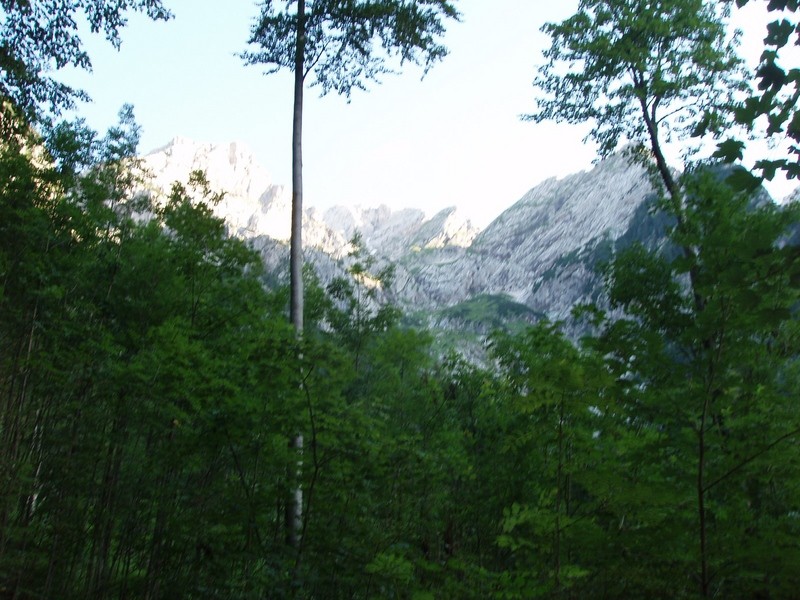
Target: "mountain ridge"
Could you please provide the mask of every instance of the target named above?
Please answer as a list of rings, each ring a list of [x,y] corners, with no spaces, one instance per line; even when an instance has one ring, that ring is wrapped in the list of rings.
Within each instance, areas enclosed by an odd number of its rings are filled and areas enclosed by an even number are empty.
[[[566,320],[575,304],[596,299],[601,284],[595,266],[609,257],[617,245],[639,240],[653,241],[663,234],[664,223],[652,220],[649,207],[656,195],[646,168],[623,151],[598,162],[591,169],[538,183],[481,231],[452,206],[429,217],[419,208],[392,210],[388,206],[308,208],[304,211],[303,239],[306,261],[314,265],[323,284],[345,271],[350,242],[356,231],[379,266],[390,263],[395,266],[395,280],[385,296],[406,312],[428,322],[450,321],[495,307],[505,314],[545,316],[552,320]],[[288,269],[288,245],[291,216],[291,195],[284,186],[276,185],[241,144],[204,144],[179,138],[143,158],[145,165],[155,174],[151,191],[164,194],[173,179],[185,180],[192,169],[204,169],[212,188],[227,193],[213,211],[227,222],[231,233],[247,240],[261,251],[265,264],[275,277],[285,279]]]
[[[267,171],[257,161],[246,145],[236,142],[221,144],[193,141],[184,137],[176,137],[167,144],[152,151],[142,157],[143,166],[153,175],[147,191],[157,196],[166,196],[174,181],[186,181],[193,170],[204,170],[212,190],[225,193],[222,199],[213,209],[215,214],[227,221],[231,234],[246,239],[265,237],[288,243],[291,226],[291,193],[285,186],[273,183]],[[336,258],[344,256],[354,233],[358,231],[370,247],[380,246],[390,259],[396,259],[404,250],[408,238],[421,247],[440,247],[448,245],[468,246],[480,231],[469,220],[461,216],[456,207],[449,207],[428,218],[421,209],[408,208],[393,210],[385,205],[370,207],[338,205],[324,209],[311,206],[304,209],[304,246],[318,249]]]

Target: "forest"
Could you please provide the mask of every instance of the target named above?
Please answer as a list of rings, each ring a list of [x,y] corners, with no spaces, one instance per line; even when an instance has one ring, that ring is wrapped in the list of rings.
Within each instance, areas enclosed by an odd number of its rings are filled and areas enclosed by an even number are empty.
[[[779,173],[800,176],[800,69],[781,66],[782,51],[800,41],[797,1],[768,0],[772,15],[758,72],[745,72],[725,21],[745,0],[581,0],[575,16],[543,26],[552,41],[536,80],[530,120],[587,123],[602,156],[627,146],[631,159],[648,165],[660,197],[653,210],[669,224],[662,244],[619,247],[600,268],[604,287],[596,304],[576,306],[571,323],[542,322],[488,336],[484,362],[436,349],[431,330],[407,327],[399,308],[379,302],[375,282],[391,286],[391,273],[355,244],[347,275],[325,285],[303,261],[299,229],[293,229],[291,262],[281,282],[267,276],[257,251],[235,238],[210,209],[219,198],[200,171],[174,185],[166,200],[140,194],[139,128],[129,105],[104,135],[61,113],[86,95],[50,76],[64,65],[90,68],[76,23],[81,17],[115,46],[123,42],[126,10],[166,20],[170,9],[159,0],[3,1],[0,47],[0,503],[0,599],[368,599],[797,598],[800,587],[800,205],[765,202],[757,186]],[[295,206],[302,206],[301,134],[303,87],[313,78],[325,92],[348,94],[399,61],[431,66],[445,58],[444,23],[458,21],[457,3],[443,0],[266,0],[242,60],[291,70],[295,75]],[[698,140],[716,140],[714,157],[690,160],[680,174],[665,162],[664,141],[679,140],[689,151]],[[750,140],[757,136],[789,141],[787,156],[737,167]]]

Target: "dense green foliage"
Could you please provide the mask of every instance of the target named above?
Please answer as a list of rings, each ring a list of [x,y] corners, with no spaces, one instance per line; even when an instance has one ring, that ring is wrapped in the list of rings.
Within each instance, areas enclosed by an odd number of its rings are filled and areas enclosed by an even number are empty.
[[[104,138],[76,123],[0,141],[0,598],[226,598],[794,598],[800,583],[800,326],[800,247],[797,243],[798,205],[780,206],[730,187],[725,170],[696,164],[675,182],[676,195],[659,202],[644,245],[606,243],[603,290],[596,305],[582,307],[568,331],[582,324],[587,335],[578,345],[552,322],[526,323],[488,337],[488,361],[481,366],[435,349],[430,331],[403,327],[400,311],[381,302],[393,272],[378,267],[358,236],[353,238],[345,275],[323,285],[311,268],[305,270],[305,334],[298,338],[287,315],[288,290],[268,286],[259,256],[241,240],[231,238],[210,208],[217,200],[201,173],[174,185],[168,198],[157,201],[138,194],[137,129],[130,107]],[[522,310],[505,297],[485,296],[451,310],[450,318],[503,321]],[[298,483],[304,492],[298,539],[287,545],[287,506]],[[288,443],[296,430],[306,432],[302,461]]]
[[[354,238],[348,272],[325,288],[308,272],[307,334],[298,341],[286,317],[286,290],[265,290],[258,257],[241,242],[226,236],[200,174],[174,188],[166,204],[132,196],[136,128],[128,111],[103,140],[74,125],[54,132],[47,154],[6,143],[2,153],[1,292],[0,595],[18,598],[369,598],[694,597],[704,569],[709,593],[727,597],[790,597],[798,584],[800,475],[796,306],[800,289],[798,248],[782,242],[799,209],[750,200],[702,169],[685,177],[687,228],[671,231],[672,243],[697,248],[695,266],[667,247],[659,254],[635,245],[612,257],[606,270],[608,303],[622,319],[588,310],[597,333],[578,348],[547,322],[492,337],[490,369],[433,355],[427,333],[400,328],[398,311],[378,303],[391,272],[374,273],[372,258]],[[301,544],[285,545],[284,511],[296,466],[288,432],[307,430],[300,478],[305,492]],[[693,266],[706,304],[698,308],[684,282]]]
[[[678,577],[682,569],[697,576],[702,597],[790,597],[796,578],[798,560],[797,479],[799,426],[795,395],[799,383],[796,378],[798,282],[798,247],[784,245],[782,240],[799,216],[797,205],[779,209],[768,202],[754,203],[744,194],[735,194],[716,174],[700,169],[685,176],[686,227],[674,229],[669,237],[676,245],[696,248],[692,257],[668,252],[659,255],[635,245],[616,256],[606,272],[610,307],[624,310],[626,318],[606,320],[593,346],[603,353],[621,388],[612,410],[636,433],[631,449],[648,468],[637,483],[640,490],[651,489],[659,499],[660,513],[648,517],[646,523],[676,546],[662,554],[664,545],[640,556],[642,568],[663,570],[668,560],[685,563],[672,574],[673,588],[688,596],[697,585],[691,576]],[[685,553],[673,554],[679,546]]]

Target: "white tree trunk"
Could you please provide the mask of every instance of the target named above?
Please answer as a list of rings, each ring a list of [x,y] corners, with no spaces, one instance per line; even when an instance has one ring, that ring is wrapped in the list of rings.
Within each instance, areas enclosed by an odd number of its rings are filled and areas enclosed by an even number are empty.
[[[290,318],[298,338],[302,337],[304,300],[302,275],[303,265],[302,224],[303,185],[302,172],[302,121],[305,66],[305,0],[298,0],[297,17],[297,38],[295,56],[292,155],[292,214],[290,252]],[[289,446],[295,451],[297,458],[297,468],[293,478],[295,489],[287,504],[286,515],[286,536],[288,544],[298,548],[302,529],[303,508],[303,491],[301,486],[303,437],[298,431]]]

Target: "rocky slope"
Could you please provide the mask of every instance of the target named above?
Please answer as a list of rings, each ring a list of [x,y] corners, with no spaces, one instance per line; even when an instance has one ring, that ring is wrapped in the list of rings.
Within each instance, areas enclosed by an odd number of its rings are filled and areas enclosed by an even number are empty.
[[[158,195],[166,194],[174,181],[186,182],[193,170],[204,170],[213,190],[225,193],[223,200],[214,208],[215,213],[227,221],[232,234],[248,239],[267,238],[281,242],[289,242],[291,220],[291,191],[284,186],[274,184],[266,170],[259,166],[247,148],[238,143],[222,144],[199,143],[183,138],[175,138],[168,144],[143,157],[144,165],[153,175],[149,191]],[[423,211],[414,209],[392,211],[386,206],[371,208],[338,206],[322,211],[312,207],[305,210],[303,236],[305,246],[335,258],[343,256],[349,248],[349,241],[357,230],[371,249],[378,249],[388,260],[398,260],[410,247],[437,248],[448,246],[468,246],[478,233],[477,229],[458,215],[455,208],[448,209],[427,220]]]
[[[598,252],[628,231],[634,217],[652,195],[652,188],[644,168],[632,164],[621,154],[600,163],[590,171],[571,175],[560,180],[550,179],[535,187],[496,219],[466,248],[442,248],[435,252],[410,252],[400,261],[406,275],[398,300],[411,300],[415,305],[438,306],[452,304],[480,294],[503,294],[539,313],[543,313],[554,319],[565,318],[574,303],[588,297],[594,287],[591,270]]]
[[[591,298],[598,285],[593,265],[608,254],[618,239],[647,235],[654,226],[646,211],[653,192],[644,168],[631,164],[624,155],[615,155],[587,171],[559,179],[550,179],[536,186],[480,233],[452,207],[429,218],[420,210],[337,206],[323,211],[312,208],[305,211],[304,231],[307,259],[314,263],[324,282],[341,270],[341,259],[346,255],[352,235],[359,231],[369,250],[381,261],[394,263],[398,269],[391,298],[408,312],[427,315],[428,322],[444,324],[475,313],[478,307],[501,307],[504,312],[519,317],[545,315],[554,320],[566,317],[574,303]],[[215,211],[228,221],[232,233],[259,244],[268,267],[282,273],[286,270],[286,244],[289,238],[291,197],[286,187],[275,185],[246,149],[237,144],[211,145],[178,138],[143,159],[154,175],[153,189],[166,191],[174,180],[186,180],[191,169],[204,169],[213,188],[227,193]]]

